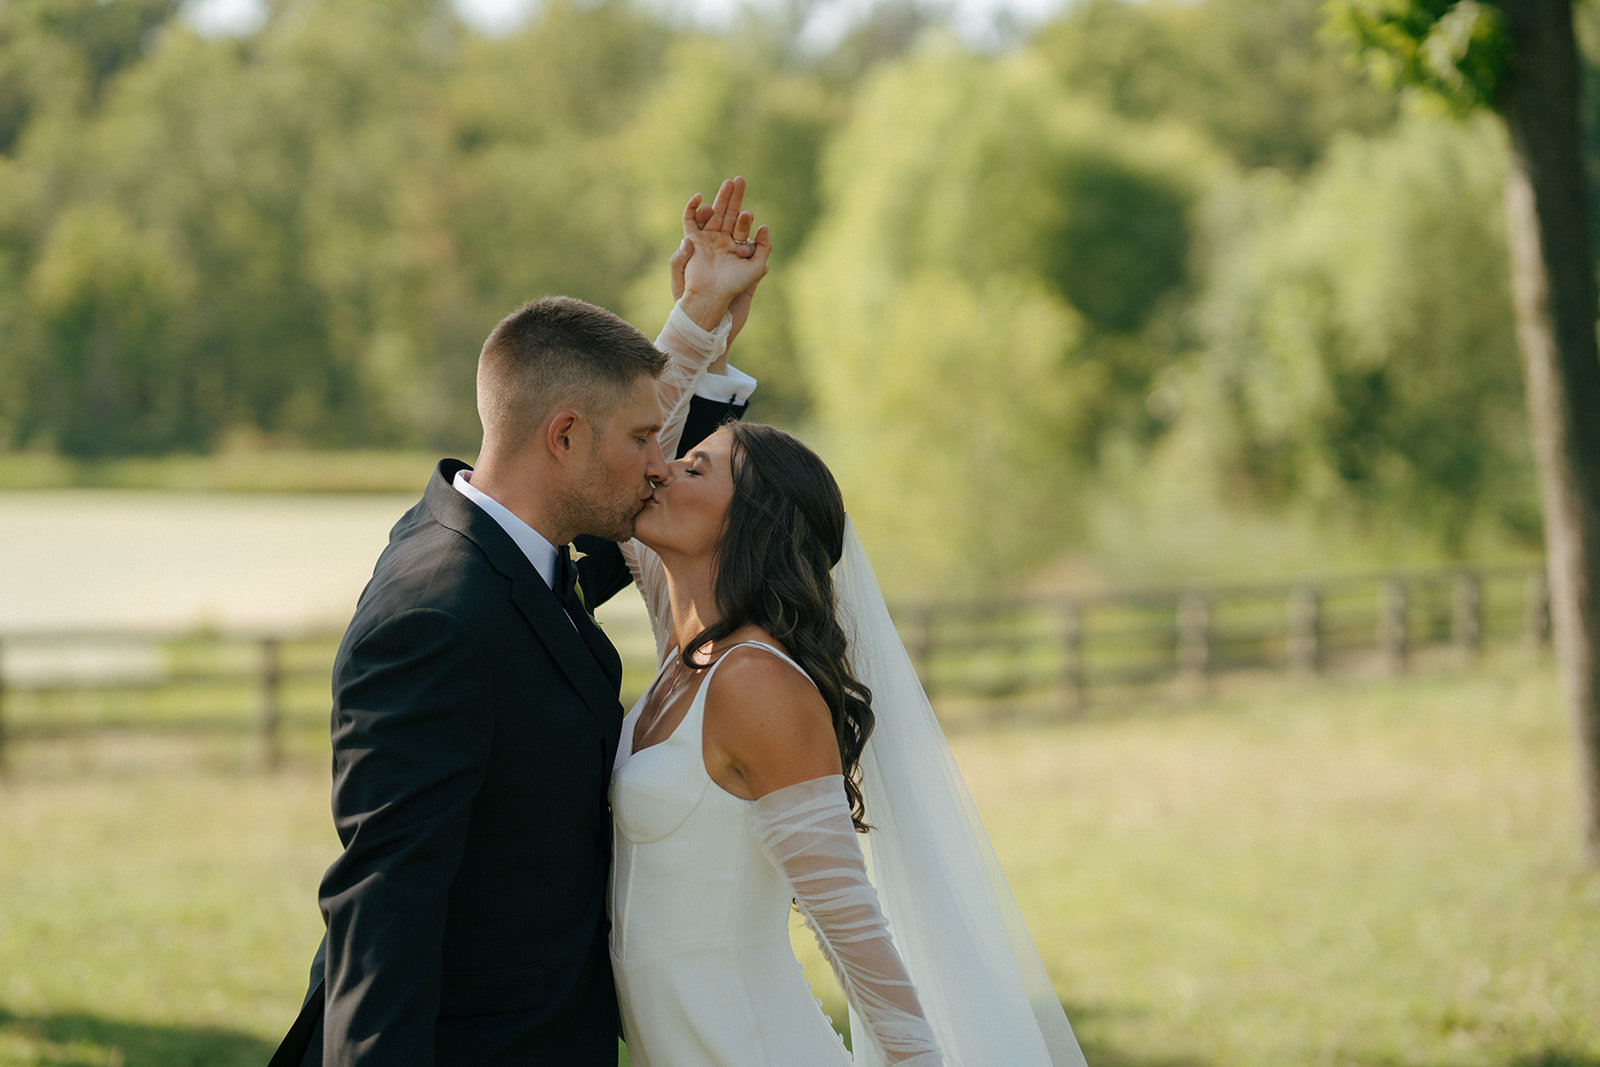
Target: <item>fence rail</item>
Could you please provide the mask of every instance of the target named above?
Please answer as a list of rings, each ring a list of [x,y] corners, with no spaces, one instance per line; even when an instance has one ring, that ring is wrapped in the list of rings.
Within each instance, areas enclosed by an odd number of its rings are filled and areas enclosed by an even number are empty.
[[[283,729],[296,720],[325,722],[330,668],[340,633],[326,630],[269,633],[159,630],[18,631],[0,634],[0,766],[12,742],[115,733],[231,733],[257,736],[265,763],[272,767],[281,761]]]
[[[1278,672],[1301,676],[1405,673],[1421,662],[1466,664],[1492,644],[1547,645],[1550,637],[1548,585],[1541,564],[1490,566],[1459,565],[1285,583],[1242,585],[1200,585],[1121,591],[1080,598],[1027,598],[988,603],[928,603],[902,606],[895,614],[918,672],[935,703],[946,697],[1010,698],[1025,695],[1055,696],[1060,711],[1076,714],[1093,704],[1113,704],[1130,699],[1166,699],[1203,693],[1213,679],[1229,674]]]
[[[1452,566],[1286,583],[1131,590],[1077,598],[1026,598],[989,602],[902,604],[893,614],[935,705],[966,699],[990,703],[1026,697],[1065,715],[1128,701],[1196,696],[1225,674],[1278,672],[1301,676],[1404,673],[1422,663],[1464,666],[1490,645],[1546,646],[1550,636],[1548,587],[1541,565]],[[147,632],[36,632],[0,634],[0,767],[9,743],[108,732],[216,732],[254,735],[267,765],[280,762],[287,728],[326,722],[329,674],[339,633],[315,630],[295,633]],[[613,625],[608,631],[630,661],[650,662],[654,645],[639,625]],[[642,679],[631,676],[625,688],[642,688]]]

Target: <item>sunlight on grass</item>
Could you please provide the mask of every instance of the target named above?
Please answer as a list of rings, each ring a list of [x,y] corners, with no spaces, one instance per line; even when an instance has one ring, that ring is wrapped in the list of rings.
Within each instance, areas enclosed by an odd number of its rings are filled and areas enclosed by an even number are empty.
[[[1600,1065],[1600,874],[1579,866],[1574,758],[1548,669],[1504,665],[1462,678],[1312,688],[1283,684],[1193,708],[1068,724],[962,732],[952,742],[1046,963],[1094,1067],[1321,1064]],[[318,877],[335,852],[322,757],[307,756],[276,777],[256,773],[239,752],[221,759],[164,759],[153,741],[141,757],[49,759],[49,743],[19,745],[0,808],[0,1066],[262,1064],[296,1009],[320,926],[314,901]],[[840,1019],[840,998],[802,933],[796,937],[819,995]]]

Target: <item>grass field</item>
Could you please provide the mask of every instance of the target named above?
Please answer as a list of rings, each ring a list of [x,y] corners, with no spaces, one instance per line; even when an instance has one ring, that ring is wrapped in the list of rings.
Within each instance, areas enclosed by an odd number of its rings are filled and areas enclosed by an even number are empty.
[[[1549,668],[1507,662],[1463,676],[1319,687],[1282,684],[1184,709],[1067,724],[961,731],[952,742],[1040,948],[1093,1067],[1283,1067],[1289,1065],[1600,1067],[1600,873],[1580,867],[1571,744]],[[125,738],[17,745],[0,799],[0,1066],[260,1067],[295,1010],[319,931],[314,886],[334,851],[323,762],[309,757],[272,776],[255,771],[248,742]]]

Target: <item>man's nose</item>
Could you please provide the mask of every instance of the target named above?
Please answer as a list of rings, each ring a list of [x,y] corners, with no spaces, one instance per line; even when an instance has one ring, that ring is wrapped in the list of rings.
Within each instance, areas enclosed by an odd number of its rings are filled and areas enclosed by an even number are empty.
[[[652,482],[663,483],[669,479],[669,469],[657,439],[652,437],[647,447],[646,458],[646,478]]]

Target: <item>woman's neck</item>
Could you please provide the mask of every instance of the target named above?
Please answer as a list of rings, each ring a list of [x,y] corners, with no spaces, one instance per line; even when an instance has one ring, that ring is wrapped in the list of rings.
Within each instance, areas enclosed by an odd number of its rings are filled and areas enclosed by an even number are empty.
[[[715,583],[712,568],[709,564],[696,561],[670,561],[663,559],[663,566],[666,576],[674,643],[681,653],[696,636],[721,619],[715,600]]]

